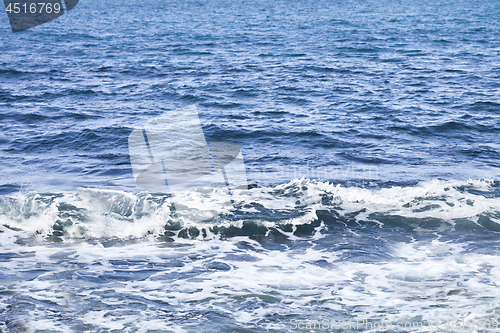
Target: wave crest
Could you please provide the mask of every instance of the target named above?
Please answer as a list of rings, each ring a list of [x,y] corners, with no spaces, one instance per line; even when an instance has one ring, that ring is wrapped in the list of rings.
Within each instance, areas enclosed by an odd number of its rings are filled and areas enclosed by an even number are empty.
[[[308,180],[303,178],[280,185],[228,192],[220,189],[201,190],[185,194],[181,201],[191,209],[186,212],[176,212],[169,194],[141,192],[137,193],[86,188],[64,193],[20,193],[14,196],[0,196],[0,224],[12,229],[35,235],[77,238],[120,238],[169,235],[179,237],[207,237],[211,234],[230,236],[256,234],[265,236],[273,232],[282,233],[292,237],[298,226],[308,226],[306,234],[313,235],[320,224],[344,223],[351,221],[358,224],[374,222],[380,227],[388,226],[394,223],[421,224],[431,219],[452,227],[458,224],[470,223],[495,231],[500,231],[500,208],[499,183],[493,180],[448,181],[435,179],[423,182],[413,186],[398,186],[371,188],[336,184]],[[202,214],[210,210],[211,217],[216,213],[216,217],[200,222],[188,214]]]

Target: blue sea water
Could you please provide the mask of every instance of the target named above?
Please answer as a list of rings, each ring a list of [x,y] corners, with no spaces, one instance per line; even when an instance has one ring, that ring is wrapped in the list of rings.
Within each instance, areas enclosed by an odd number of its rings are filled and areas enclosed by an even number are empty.
[[[366,323],[439,323],[439,331],[474,332],[498,330],[493,324],[500,321],[500,241],[500,1],[451,0],[255,1],[113,1],[82,0],[70,13],[44,25],[13,35],[6,13],[0,16],[0,331],[4,332],[289,332],[299,331],[376,332],[413,332],[417,329],[369,327]],[[207,142],[227,141],[240,145],[249,182],[259,187],[232,192],[231,203],[214,218],[199,222],[176,215],[169,192],[144,190],[135,185],[127,142],[132,131],[155,117],[195,104]],[[216,210],[214,202],[228,194],[218,191],[187,196],[184,202],[203,210]],[[308,322],[328,320],[328,328],[306,328]],[[337,326],[350,320],[365,323],[355,327]],[[465,325],[445,326],[465,319]]]

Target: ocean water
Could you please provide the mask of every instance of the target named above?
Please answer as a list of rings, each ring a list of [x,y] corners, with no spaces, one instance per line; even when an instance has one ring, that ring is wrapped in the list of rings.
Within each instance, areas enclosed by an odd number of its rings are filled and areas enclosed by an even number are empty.
[[[70,13],[39,27],[13,34],[6,14],[0,14],[0,332],[314,332],[492,332],[500,330],[500,135],[500,2],[467,0],[239,1],[82,0]],[[181,198],[183,204],[211,217],[199,220],[176,210],[171,192],[137,187],[129,157],[128,135],[154,118],[194,104],[207,142],[230,142],[240,146],[250,189],[211,188],[194,191]]]

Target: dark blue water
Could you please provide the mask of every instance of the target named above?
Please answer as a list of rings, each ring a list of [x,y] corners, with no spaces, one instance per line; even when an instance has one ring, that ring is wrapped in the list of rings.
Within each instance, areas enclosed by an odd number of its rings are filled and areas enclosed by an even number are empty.
[[[13,35],[6,14],[0,15],[0,314],[1,331],[68,332],[191,332],[273,332],[296,331],[298,321],[349,321],[442,323],[465,319],[479,331],[485,322],[500,321],[498,298],[500,209],[500,2],[490,1],[201,1],[111,1],[83,0],[70,13],[44,25]],[[218,211],[214,203],[228,193],[195,194],[182,202],[203,211],[216,210],[215,217],[199,222],[176,214],[170,192],[147,191],[136,186],[129,156],[128,136],[153,118],[195,104],[207,142],[227,141],[240,145],[248,182],[260,187],[232,193],[228,205]],[[328,331],[369,331],[362,325],[354,329],[323,328]],[[455,331],[472,331],[460,326]]]

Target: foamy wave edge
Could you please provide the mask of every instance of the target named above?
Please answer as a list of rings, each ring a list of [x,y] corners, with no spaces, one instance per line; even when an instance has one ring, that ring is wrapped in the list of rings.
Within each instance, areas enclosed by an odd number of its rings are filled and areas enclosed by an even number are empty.
[[[82,188],[62,193],[19,193],[14,196],[0,196],[0,225],[29,235],[103,238],[113,237],[120,238],[152,236],[159,236],[168,232],[176,235],[182,229],[195,228],[207,230],[209,234],[211,228],[240,227],[248,221],[268,228],[287,224],[292,226],[308,224],[318,220],[318,211],[335,211],[337,215],[354,214],[357,222],[374,221],[374,214],[416,219],[434,218],[453,225],[463,219],[475,224],[483,216],[500,225],[500,196],[495,192],[500,186],[496,180],[447,180],[433,179],[410,186],[375,187],[347,186],[302,178],[275,186],[229,192],[221,189],[204,190],[188,193],[181,200],[189,208],[188,213],[176,212],[173,208],[172,197],[166,193],[131,192],[99,189]],[[209,211],[216,216],[198,223],[190,219],[191,213],[203,214]],[[205,230],[202,237],[208,237]]]

